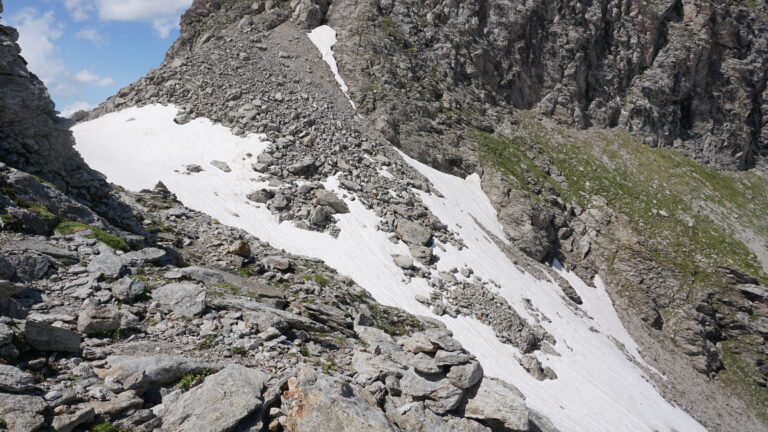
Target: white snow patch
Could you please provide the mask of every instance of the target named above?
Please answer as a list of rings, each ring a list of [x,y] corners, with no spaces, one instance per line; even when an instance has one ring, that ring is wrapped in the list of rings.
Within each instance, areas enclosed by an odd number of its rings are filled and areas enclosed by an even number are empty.
[[[356,105],[350,98],[348,92],[348,88],[343,79],[339,73],[337,65],[332,48],[337,43],[337,34],[334,29],[327,25],[323,25],[314,29],[308,33],[308,37],[319,50],[323,59],[329,66],[334,76],[342,91],[347,98],[354,109],[356,109]]]
[[[484,279],[497,281],[502,287],[496,290],[524,317],[531,319],[522,302],[527,297],[551,322],[540,323],[556,338],[560,357],[539,353],[539,359],[558,373],[558,380],[536,381],[515,360],[521,352],[498,341],[492,329],[471,317],[440,317],[468,350],[477,355],[487,375],[500,377],[517,386],[526,395],[529,406],[549,417],[561,431],[701,431],[705,430],[684,412],[665,401],[644,375],[611,340],[618,340],[636,361],[642,361],[637,346],[621,324],[600,280],[596,281],[597,288],[590,288],[572,274],[561,271],[584,300],[583,313],[569,305],[556,283],[540,281],[518,269],[477,224],[503,239],[503,231],[492,205],[481,189],[478,176],[462,179],[439,172],[406,157],[409,163],[430,179],[443,198],[421,192],[421,198],[434,214],[462,236],[468,247],[460,251],[451,245],[441,245],[446,251],[437,249],[439,270],[468,266]],[[351,213],[336,216],[341,230],[338,239],[324,233],[302,230],[289,223],[278,223],[266,208],[256,206],[244,197],[260,184],[260,176],[251,169],[246,153],[256,156],[268,145],[259,135],[242,138],[231,135],[227,129],[200,118],[182,126],[172,122],[177,109],[158,105],[124,110],[73,127],[78,149],[90,166],[104,173],[110,181],[135,190],[152,187],[160,179],[186,205],[218,219],[223,223],[245,229],[273,246],[297,254],[317,257],[355,280],[383,304],[399,307],[412,313],[435,317],[426,307],[415,301],[415,295],[429,295],[430,289],[422,278],[405,284],[402,271],[393,263],[392,254],[409,254],[405,244],[389,242],[388,234],[377,230],[378,217],[358,201],[346,200]],[[225,161],[233,170],[229,174],[209,166],[211,160]],[[184,165],[199,164],[207,170],[197,174],[184,174]],[[326,188],[340,191],[337,177],[328,178]]]

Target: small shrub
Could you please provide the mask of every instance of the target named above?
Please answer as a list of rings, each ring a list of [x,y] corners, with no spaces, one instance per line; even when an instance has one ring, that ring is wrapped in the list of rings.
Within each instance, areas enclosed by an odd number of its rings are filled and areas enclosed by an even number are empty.
[[[247,350],[245,347],[239,346],[235,346],[231,348],[231,352],[236,355],[242,356],[246,355],[248,351]]]
[[[213,371],[206,369],[201,372],[193,374],[188,374],[184,376],[179,380],[178,384],[179,388],[187,390],[203,382],[207,376],[212,375]]]
[[[215,346],[216,338],[215,336],[211,335],[204,337],[202,341],[198,344],[198,349],[202,349],[205,350],[213,348]]]
[[[238,270],[238,273],[242,276],[246,277],[250,277],[254,275],[254,272],[252,268],[246,267]]]
[[[307,275],[303,276],[303,279],[309,281],[313,281],[322,287],[326,287],[329,283],[329,280],[325,277],[322,275],[319,274],[315,275]]]

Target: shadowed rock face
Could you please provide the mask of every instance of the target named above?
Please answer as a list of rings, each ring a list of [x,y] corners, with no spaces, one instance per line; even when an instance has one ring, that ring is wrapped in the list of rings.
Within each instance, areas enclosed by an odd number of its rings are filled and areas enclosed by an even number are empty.
[[[18,44],[18,33],[16,29],[0,25],[0,162],[48,181],[70,197],[91,207],[115,225],[135,231],[140,231],[127,207],[110,197],[111,189],[103,175],[89,168],[74,148],[75,141],[69,129],[72,122],[59,116],[45,86],[36,75],[29,71]],[[3,7],[0,2],[0,14]]]
[[[0,109],[0,160],[15,168],[37,175],[55,184],[63,190],[80,198],[91,199],[100,199],[108,194],[109,188],[103,176],[89,168],[73,148],[74,140],[68,128],[71,122],[57,116],[54,104],[40,79],[28,70],[17,43],[18,33],[15,29],[0,25]]]
[[[733,2],[705,0],[648,2],[603,0],[594,2],[487,0],[472,2],[438,0],[421,2],[337,0],[328,11],[327,20],[340,33],[337,59],[342,74],[358,89],[354,97],[364,111],[390,113],[385,122],[395,131],[393,138],[408,149],[412,132],[432,132],[442,129],[435,121],[443,108],[464,110],[474,104],[533,109],[573,127],[621,127],[645,137],[649,145],[677,148],[698,161],[722,169],[743,169],[752,167],[768,145],[765,124],[768,33],[765,2],[750,7]]]

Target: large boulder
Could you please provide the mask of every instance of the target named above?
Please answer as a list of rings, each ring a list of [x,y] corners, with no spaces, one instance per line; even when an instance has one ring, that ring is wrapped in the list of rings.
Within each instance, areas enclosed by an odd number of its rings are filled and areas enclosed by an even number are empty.
[[[483,378],[483,370],[478,361],[474,360],[465,364],[452,366],[448,372],[447,377],[452,384],[457,387],[463,389],[467,389],[473,386]]]
[[[129,356],[110,356],[108,359],[109,369],[96,369],[97,375],[103,379],[110,378],[120,382],[128,389],[143,389],[152,385],[165,385],[176,381],[187,374],[198,373],[211,367],[198,361],[179,356],[161,355],[139,357]]]
[[[369,392],[362,388],[312,370],[305,367],[296,377],[288,379],[288,390],[282,394],[282,409],[286,417],[282,422],[285,431],[292,432],[393,432],[397,430],[378,407],[376,401]]]
[[[42,279],[49,271],[53,260],[48,256],[35,253],[26,252],[14,255],[9,255],[7,259],[15,269],[15,278],[23,282],[30,282]]]
[[[138,279],[129,277],[124,277],[111,286],[112,293],[115,298],[121,301],[127,302],[131,302],[144,294],[148,288],[145,282]]]
[[[446,378],[433,375],[422,375],[418,373],[412,368],[405,372],[400,382],[400,388],[403,394],[412,396],[413,398],[422,399],[426,398],[426,406],[438,414],[443,414],[458,407],[461,401],[463,391],[455,386]]]
[[[339,214],[349,213],[349,209],[347,204],[333,192],[325,189],[315,189],[315,203],[320,206],[325,206],[331,208],[334,213],[341,213]]]
[[[262,391],[269,376],[260,370],[250,369],[240,365],[230,365],[214,375],[207,377],[203,383],[184,394],[177,400],[168,406],[162,418],[162,429],[167,432],[217,432],[233,430],[243,419],[261,407],[262,403]]]
[[[45,419],[42,414],[49,406],[42,397],[36,396],[5,394],[0,395],[0,416],[6,423],[4,432],[25,432],[36,431],[44,425]]]
[[[117,279],[121,274],[125,266],[125,262],[118,256],[107,246],[100,246],[99,249],[100,253],[93,258],[87,267],[88,271],[95,276],[103,276],[112,279]]]
[[[148,263],[162,263],[163,259],[167,257],[167,252],[165,250],[157,248],[145,248],[140,250],[128,252],[120,256],[120,258],[124,265],[129,266],[142,266]]]
[[[478,387],[469,394],[463,408],[464,416],[471,419],[475,419],[487,424],[498,424],[507,429],[524,431],[529,429],[529,411],[525,403],[523,394],[513,386],[495,378],[484,378]]]
[[[95,335],[108,333],[116,330],[121,327],[122,315],[119,310],[111,306],[102,306],[95,303],[90,303],[78,314],[77,330],[88,335]]]
[[[95,414],[94,408],[86,407],[71,413],[64,413],[53,418],[52,427],[56,432],[71,432],[78,426],[91,423],[94,420]]]
[[[422,226],[414,222],[406,220],[400,220],[397,224],[396,233],[400,239],[407,244],[413,246],[426,246],[430,244],[432,240],[432,233]]]
[[[440,416],[425,408],[424,403],[419,401],[407,404],[392,410],[388,412],[398,426],[403,430],[411,432],[492,432],[490,429],[473,420],[448,416]]]

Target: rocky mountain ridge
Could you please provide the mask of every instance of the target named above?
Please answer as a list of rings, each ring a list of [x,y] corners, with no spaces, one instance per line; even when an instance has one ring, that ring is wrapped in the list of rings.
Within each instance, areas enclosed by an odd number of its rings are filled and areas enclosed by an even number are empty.
[[[183,125],[204,116],[242,136],[264,132],[271,141],[264,151],[243,157],[262,182],[240,198],[307,232],[339,237],[354,201],[375,213],[377,229],[408,248],[390,258],[402,273],[403,283],[424,280],[432,291],[414,299],[442,320],[473,318],[490,327],[495,338],[520,351],[515,360],[536,381],[565,379],[545,362],[564,347],[546,328],[551,320],[530,299],[525,309],[513,307],[497,281],[478,278],[469,266],[438,271],[447,249],[462,251],[470,240],[427,204],[442,192],[390,144],[445,171],[462,174],[476,172],[503,225],[503,233],[485,232],[503,247],[513,265],[542,280],[553,279],[569,309],[579,311],[584,301],[572,284],[540,261],[558,258],[588,281],[598,273],[606,282],[625,325],[666,380],[649,373],[659,391],[711,430],[760,430],[760,367],[765,364],[763,278],[743,245],[722,270],[724,285],[711,292],[712,273],[705,273],[703,290],[685,273],[648,253],[646,242],[658,233],[641,233],[633,222],[647,220],[614,196],[576,188],[579,183],[556,156],[568,147],[547,148],[563,139],[562,126],[618,125],[613,120],[601,123],[600,115],[614,116],[616,108],[598,106],[628,89],[619,84],[595,99],[584,95],[585,77],[550,88],[519,78],[500,38],[547,44],[551,36],[577,36],[579,11],[555,7],[564,18],[533,20],[525,35],[503,34],[507,21],[541,13],[542,5],[508,14],[508,2],[314,2],[251,2],[198,0],[183,17],[181,34],[162,66],[112,98],[87,117],[92,121],[114,111],[157,103],[181,107],[175,123]],[[144,237],[125,233],[96,218],[80,220],[47,204],[39,193],[33,200],[9,198],[26,224],[13,220],[7,230],[30,233],[48,219],[59,234],[33,244],[13,233],[5,237],[10,277],[33,279],[31,292],[4,297],[17,312],[20,303],[47,313],[13,322],[11,339],[63,329],[62,339],[75,341],[75,330],[86,335],[81,356],[22,360],[21,368],[54,375],[33,385],[27,376],[9,368],[15,393],[2,412],[24,421],[61,430],[106,421],[129,430],[199,430],[209,424],[212,430],[338,430],[365,422],[374,430],[554,430],[559,418],[548,419],[527,406],[514,386],[483,376],[478,362],[460,348],[438,321],[416,317],[378,305],[350,280],[317,261],[281,252],[245,233],[183,207],[164,185],[150,191],[119,193],[143,224]],[[758,162],[761,147],[739,148],[720,143],[701,152],[702,142],[726,136],[715,120],[716,127],[685,140],[688,153],[719,167],[746,168]],[[334,49],[355,111],[305,33],[326,22],[339,32]],[[254,384],[250,402],[233,400],[230,423],[219,423],[206,411],[198,420],[188,415],[242,379]],[[642,29],[694,25],[678,14],[696,15],[705,5],[679,3],[666,9]],[[241,175],[232,159],[176,167],[176,176]],[[456,55],[447,81],[424,75],[423,64],[444,64],[445,54],[470,47],[481,47],[471,56]],[[650,73],[667,77],[670,69],[663,65],[686,40],[673,38],[648,60]],[[57,190],[9,167],[6,176],[17,197],[35,187],[53,195]],[[710,222],[655,201],[647,211],[659,220],[695,217],[694,230]],[[540,110],[557,118],[531,134],[528,119],[502,105]],[[732,398],[733,388],[718,383],[723,364],[746,378],[735,387],[756,393]],[[583,72],[591,63],[558,48],[548,66],[570,64]],[[651,136],[680,137],[680,129],[643,126]],[[759,49],[761,36],[747,27],[745,39],[744,50]],[[588,155],[586,141],[601,142],[588,132],[568,136]],[[710,269],[724,258],[716,251],[694,259]],[[733,112],[722,128],[738,125],[745,114]],[[714,22],[719,35],[733,33],[733,24]],[[748,60],[749,77],[760,75],[761,62]],[[121,255],[97,241],[134,250]],[[69,235],[60,218],[79,222]],[[699,108],[711,95],[691,96]],[[540,101],[521,89],[549,94]],[[153,356],[159,353],[185,352],[185,357]],[[546,102],[556,98],[560,108],[548,110]],[[760,27],[759,18],[749,15],[749,26]],[[610,61],[624,63],[625,49]],[[678,119],[683,107],[663,104],[676,113]],[[632,21],[595,18],[592,23]],[[339,190],[326,180],[338,175]],[[33,292],[47,293],[41,304]],[[323,390],[339,386],[339,396]],[[48,257],[72,261],[51,264]],[[622,72],[632,77],[639,65]],[[742,92],[751,85],[733,84]]]
[[[5,92],[2,121],[9,126],[3,139],[0,247],[0,429],[12,431],[100,431],[349,430],[392,431],[399,430],[490,431],[483,423],[514,430],[556,430],[546,418],[526,406],[523,395],[510,384],[484,376],[480,365],[440,323],[381,306],[352,281],[314,259],[287,255],[239,230],[223,226],[211,218],[183,207],[163,185],[136,193],[108,187],[102,175],[88,168],[74,149],[72,135],[55,116],[46,92],[35,76],[25,70],[12,28],[1,28],[7,36],[1,61],[14,66],[13,86],[5,87],[30,106],[21,107]],[[137,227],[134,232],[121,231],[97,213],[117,206],[131,209],[122,226]],[[31,127],[20,123],[13,113],[36,105],[46,108]],[[52,147],[35,159],[16,143],[36,144],[44,135]],[[78,175],[72,182],[46,158],[54,157]],[[113,201],[108,207],[91,203],[96,200]],[[114,210],[103,214],[119,220]]]

